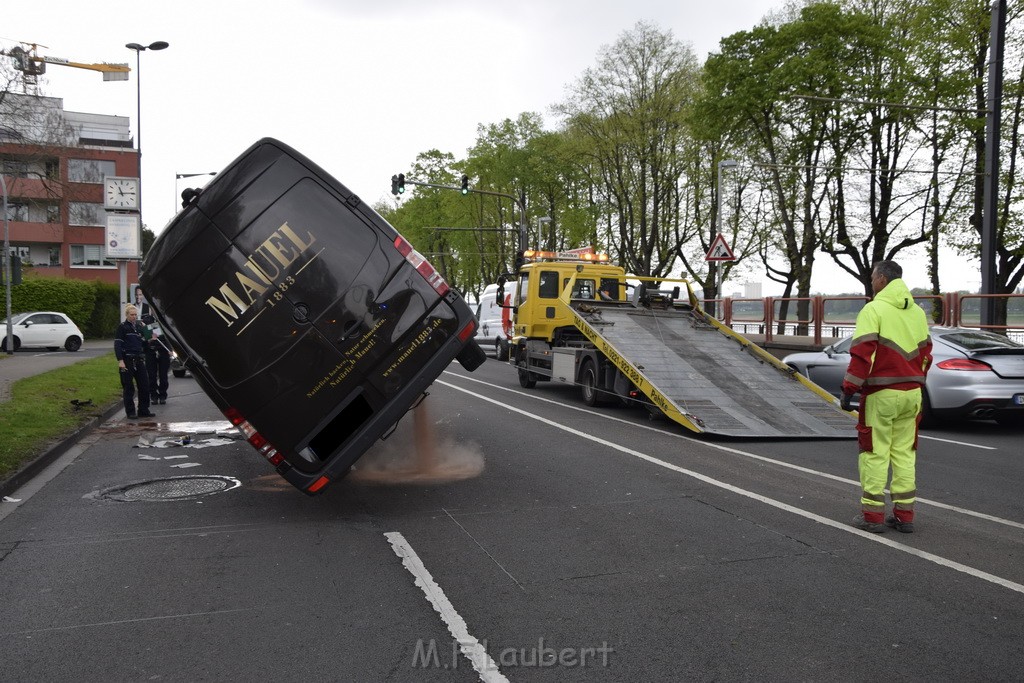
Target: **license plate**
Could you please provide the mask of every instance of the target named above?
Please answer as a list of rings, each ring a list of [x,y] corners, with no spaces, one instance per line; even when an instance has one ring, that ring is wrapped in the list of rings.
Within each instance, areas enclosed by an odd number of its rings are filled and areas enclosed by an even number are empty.
[[[1019,406],[1024,405],[1024,393],[1019,394],[1014,394],[1012,400],[1012,404]]]

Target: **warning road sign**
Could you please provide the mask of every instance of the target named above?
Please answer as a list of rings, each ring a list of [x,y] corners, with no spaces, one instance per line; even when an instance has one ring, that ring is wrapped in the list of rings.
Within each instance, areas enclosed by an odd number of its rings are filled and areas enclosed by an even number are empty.
[[[720,232],[713,241],[706,256],[706,261],[732,261],[736,260],[732,250]]]

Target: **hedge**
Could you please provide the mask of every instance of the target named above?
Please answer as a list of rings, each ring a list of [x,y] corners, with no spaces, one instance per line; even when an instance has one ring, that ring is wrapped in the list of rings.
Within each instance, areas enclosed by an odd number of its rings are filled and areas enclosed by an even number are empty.
[[[120,319],[119,300],[120,286],[98,280],[91,281],[35,277],[27,276],[22,283],[11,288],[12,313],[35,311],[57,311],[67,314],[83,332],[86,338],[111,338]],[[5,318],[6,288],[0,284],[0,320]]]

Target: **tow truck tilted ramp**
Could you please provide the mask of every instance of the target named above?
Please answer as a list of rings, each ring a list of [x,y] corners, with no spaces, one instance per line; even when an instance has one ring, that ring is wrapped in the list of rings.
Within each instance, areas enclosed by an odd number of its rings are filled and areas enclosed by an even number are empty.
[[[836,405],[835,400],[762,349],[704,313],[699,307],[675,304],[663,309],[637,307],[627,302],[571,301],[569,305],[576,327],[668,417],[693,431],[731,437],[764,438],[855,438],[855,420]]]

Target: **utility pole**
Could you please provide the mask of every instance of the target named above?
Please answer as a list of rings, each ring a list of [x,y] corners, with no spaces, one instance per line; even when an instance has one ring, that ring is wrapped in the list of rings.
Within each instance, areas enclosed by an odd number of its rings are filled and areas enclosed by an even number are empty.
[[[1007,7],[1006,0],[994,0],[991,7],[991,27],[986,126],[986,137],[981,242],[981,293],[987,295],[996,295],[997,199],[999,180],[999,169],[1000,135],[1003,81],[1004,42]],[[985,325],[995,325],[995,298],[981,298],[980,324]]]

